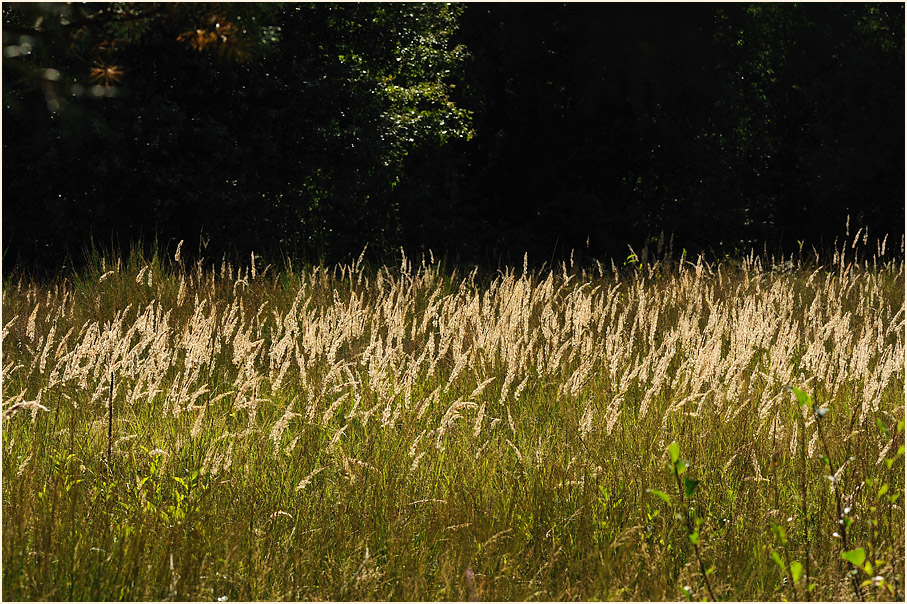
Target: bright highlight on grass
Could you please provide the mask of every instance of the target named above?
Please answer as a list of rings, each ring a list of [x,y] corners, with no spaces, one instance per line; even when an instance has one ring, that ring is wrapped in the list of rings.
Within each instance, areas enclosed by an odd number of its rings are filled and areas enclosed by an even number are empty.
[[[280,271],[270,266],[187,266],[178,249],[176,261],[99,259],[93,270],[51,283],[9,278],[3,287],[3,595],[12,600],[386,600],[703,600],[895,600],[904,598],[904,257],[845,246],[825,263],[755,257],[718,263],[634,260],[628,268],[561,266],[546,271],[505,268],[495,275],[464,274],[429,257],[375,269],[363,263]]]

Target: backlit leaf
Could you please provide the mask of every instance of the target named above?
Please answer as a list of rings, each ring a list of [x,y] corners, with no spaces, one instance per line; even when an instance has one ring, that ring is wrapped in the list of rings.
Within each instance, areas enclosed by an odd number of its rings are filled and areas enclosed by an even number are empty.
[[[658,497],[664,501],[669,504],[671,503],[671,499],[668,494],[656,489],[646,489],[647,492]]]
[[[801,578],[803,574],[803,566],[799,561],[795,561],[790,563],[790,572],[793,579],[794,583],[797,583]]]
[[[812,399],[808,394],[801,390],[795,387],[791,387],[791,390],[794,394],[800,404],[803,405],[812,406]]]
[[[772,558],[780,568],[784,571],[786,570],[784,563],[781,558],[779,554],[775,550],[771,550],[770,554]]]
[[[861,566],[864,564],[866,556],[865,551],[861,546],[852,550],[846,551],[841,554],[841,557],[855,566]]]

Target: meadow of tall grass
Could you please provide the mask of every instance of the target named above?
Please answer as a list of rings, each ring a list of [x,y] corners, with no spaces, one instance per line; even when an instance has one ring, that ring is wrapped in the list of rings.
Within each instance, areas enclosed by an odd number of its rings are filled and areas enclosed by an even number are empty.
[[[757,257],[713,262],[630,257],[626,266],[510,267],[490,275],[462,271],[425,257],[374,269],[363,262],[307,268],[188,264],[180,257],[96,257],[92,268],[40,283],[22,274],[5,279],[2,301],[2,596],[8,600],[591,600],[856,600],[904,599],[904,250],[879,241],[869,253],[860,234],[826,259]]]

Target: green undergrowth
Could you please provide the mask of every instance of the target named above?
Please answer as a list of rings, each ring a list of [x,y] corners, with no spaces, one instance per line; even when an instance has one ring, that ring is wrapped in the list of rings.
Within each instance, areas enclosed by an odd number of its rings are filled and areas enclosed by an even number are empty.
[[[95,269],[47,284],[13,277],[3,287],[3,599],[19,600],[904,600],[904,261],[844,259],[835,264],[773,268],[765,258],[736,263],[631,263],[622,269],[567,267],[527,273],[514,268],[485,279],[403,259],[400,267],[316,267],[278,272],[267,267],[187,266],[178,259],[98,259]]]

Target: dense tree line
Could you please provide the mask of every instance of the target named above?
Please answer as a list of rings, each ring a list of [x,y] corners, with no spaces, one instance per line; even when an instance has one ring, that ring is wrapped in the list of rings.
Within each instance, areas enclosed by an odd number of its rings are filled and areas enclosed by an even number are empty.
[[[367,242],[374,254],[429,248],[471,261],[517,260],[526,252],[539,261],[577,251],[600,258],[664,235],[673,235],[676,248],[733,253],[764,242],[790,250],[800,239],[817,246],[830,244],[846,222],[899,236],[904,227],[904,8],[902,4],[735,4],[731,5],[535,4],[8,4],[3,4],[3,270],[18,264],[58,267],[67,256],[77,262],[85,245],[128,247],[137,238],[173,247],[180,239],[208,244],[207,254],[255,252],[334,261],[358,253]]]

